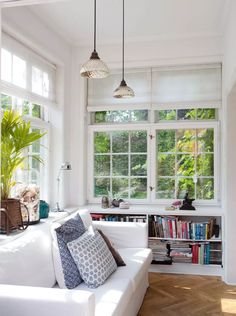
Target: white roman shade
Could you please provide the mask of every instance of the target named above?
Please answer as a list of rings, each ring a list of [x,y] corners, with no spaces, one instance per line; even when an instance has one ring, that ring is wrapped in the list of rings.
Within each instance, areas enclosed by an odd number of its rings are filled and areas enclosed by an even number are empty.
[[[33,103],[49,106],[56,105],[56,66],[20,42],[16,39],[3,32],[2,41],[1,75],[1,92],[6,94],[13,95]]]
[[[134,90],[135,96],[134,98],[126,99],[121,99],[113,98],[113,93],[115,89],[119,86],[121,79],[121,73],[113,73],[104,79],[96,80],[88,80],[88,111],[120,110],[123,109],[146,109],[151,107],[151,69],[136,69],[131,71],[127,70],[125,74],[125,79],[128,85]]]
[[[217,65],[204,65],[180,68],[169,68],[165,69],[157,68],[152,70],[152,104],[153,108],[163,109],[168,108],[189,108],[196,107],[207,108],[211,107],[218,108],[221,104],[221,67]]]

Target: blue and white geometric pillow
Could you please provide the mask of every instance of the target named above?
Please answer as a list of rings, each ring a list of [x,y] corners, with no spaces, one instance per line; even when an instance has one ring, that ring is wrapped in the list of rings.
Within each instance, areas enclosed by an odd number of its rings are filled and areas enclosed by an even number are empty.
[[[110,275],[117,269],[117,265],[107,245],[104,240],[101,236],[97,230],[94,234],[92,234],[86,231],[82,236],[75,240],[70,242],[67,244],[70,252],[79,270],[81,276],[84,281],[88,286],[88,287],[95,288],[103,284]]]
[[[68,289],[72,289],[79,285],[83,281],[80,275],[78,268],[73,259],[67,246],[67,243],[73,241],[79,237],[85,232],[85,228],[83,223],[78,213],[74,218],[70,219],[62,225],[54,230],[56,231],[57,239],[58,246],[64,278],[64,284]]]

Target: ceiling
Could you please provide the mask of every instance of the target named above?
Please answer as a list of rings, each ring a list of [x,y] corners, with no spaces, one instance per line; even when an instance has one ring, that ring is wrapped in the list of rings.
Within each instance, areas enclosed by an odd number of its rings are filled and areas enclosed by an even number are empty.
[[[149,41],[184,38],[195,37],[218,36],[222,34],[229,10],[229,6],[230,0],[125,0],[125,35],[126,41]],[[92,45],[93,29],[93,0],[68,0],[64,2],[52,3],[30,6],[31,12],[36,15],[45,23],[69,42],[79,46],[83,46]],[[98,45],[116,43],[121,41],[122,21],[122,0],[97,0],[97,37]]]

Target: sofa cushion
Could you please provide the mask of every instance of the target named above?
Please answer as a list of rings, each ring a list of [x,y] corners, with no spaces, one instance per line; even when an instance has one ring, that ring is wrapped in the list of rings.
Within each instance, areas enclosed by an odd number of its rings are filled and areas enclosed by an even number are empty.
[[[117,269],[116,263],[113,257],[104,240],[101,236],[97,230],[95,233],[85,232],[82,236],[75,240],[70,242],[67,244],[73,258],[79,270],[81,276],[85,283],[91,288],[95,288],[104,283],[109,276]]]
[[[132,282],[132,283],[134,291],[136,290],[139,285],[141,280],[142,280],[145,273],[147,273],[147,272],[152,260],[152,253],[150,249],[146,248],[121,248],[123,249],[118,249],[119,252],[126,263],[126,265],[127,266],[118,268],[116,272],[112,275],[112,279],[129,278]]]
[[[114,258],[118,267],[120,266],[124,266],[126,265],[124,261],[117,250],[115,249],[109,239],[102,231],[98,229],[98,231],[106,243]]]
[[[95,307],[95,316],[130,316],[124,313],[128,305],[132,301],[133,289],[131,282],[128,278],[114,279],[115,273],[120,269],[124,269],[121,267],[108,278],[104,284],[95,289],[89,289],[89,291],[94,293],[95,297],[96,306]],[[83,290],[88,290],[88,289],[85,283],[81,283],[76,289]]]
[[[85,232],[85,227],[80,217],[77,213],[74,218],[71,218],[55,229],[56,235],[56,239],[54,233],[54,242],[53,251],[55,266],[55,271],[57,280],[61,288],[66,288],[70,289],[74,288],[79,285],[82,281],[79,271],[68,249],[67,244],[69,242],[76,239],[80,236]]]

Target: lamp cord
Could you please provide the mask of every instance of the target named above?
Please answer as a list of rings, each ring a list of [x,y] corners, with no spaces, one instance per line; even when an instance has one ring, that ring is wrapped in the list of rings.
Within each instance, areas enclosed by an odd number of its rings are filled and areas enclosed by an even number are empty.
[[[96,0],[94,0],[94,51],[96,51]]]
[[[124,0],[123,1],[123,24],[122,39],[122,80],[124,80]]]

